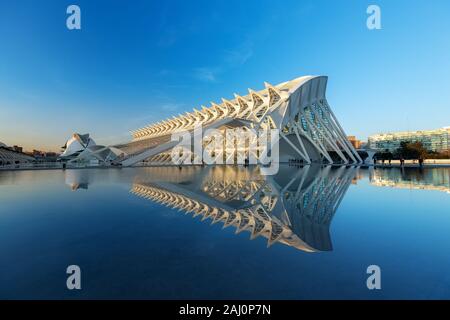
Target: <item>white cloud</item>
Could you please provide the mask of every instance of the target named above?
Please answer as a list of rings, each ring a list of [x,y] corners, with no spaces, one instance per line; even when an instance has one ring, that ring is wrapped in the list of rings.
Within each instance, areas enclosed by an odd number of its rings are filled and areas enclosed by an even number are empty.
[[[193,73],[195,78],[202,81],[209,82],[213,82],[217,81],[218,75],[232,68],[245,64],[253,55],[253,43],[250,41],[244,41],[241,45],[232,50],[225,51],[223,58],[223,62],[220,66],[212,67],[202,67],[194,69]]]
[[[215,82],[216,80],[216,75],[218,71],[218,69],[216,68],[209,68],[203,67],[205,68],[200,68],[194,69],[194,77],[200,80],[207,82]]]
[[[237,48],[233,50],[227,51],[225,58],[225,61],[228,66],[232,67],[242,65],[244,64],[252,57],[253,53],[253,43],[250,41],[245,41],[244,43]]]

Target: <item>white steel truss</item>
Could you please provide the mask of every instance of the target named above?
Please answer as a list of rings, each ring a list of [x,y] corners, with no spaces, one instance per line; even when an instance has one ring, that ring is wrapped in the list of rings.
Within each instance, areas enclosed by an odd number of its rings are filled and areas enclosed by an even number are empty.
[[[286,162],[290,159],[299,159],[308,164],[312,162],[349,164],[362,162],[362,160],[348,139],[327,101],[325,96],[327,81],[327,76],[305,76],[274,86],[265,82],[265,89],[260,91],[248,90],[250,94],[243,96],[235,94],[232,100],[222,99],[222,103],[218,104],[212,102],[210,107],[202,107],[198,110],[153,124],[131,132],[134,140],[128,144],[117,146],[129,154],[123,161],[123,165],[132,165],[144,160],[157,163],[170,163],[170,150],[175,146],[170,141],[170,136],[176,133],[193,130],[197,126],[222,129],[232,122],[237,123],[243,129],[279,129],[281,142],[286,146],[280,150],[280,162]]]

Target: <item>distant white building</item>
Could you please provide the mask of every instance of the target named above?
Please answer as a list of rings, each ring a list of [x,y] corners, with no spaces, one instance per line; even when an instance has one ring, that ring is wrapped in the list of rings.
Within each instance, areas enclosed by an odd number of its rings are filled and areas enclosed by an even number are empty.
[[[90,138],[89,134],[82,134],[74,133],[71,138],[67,141],[63,147],[64,152],[60,156],[61,159],[72,159],[76,157],[86,149],[86,148],[91,147],[96,145],[95,141]]]
[[[440,152],[450,150],[450,127],[445,127],[443,128],[434,130],[414,131],[390,133],[378,134],[370,136],[368,140],[369,147],[378,150],[388,150],[392,152],[398,149],[402,142],[421,142],[425,149],[431,151]]]
[[[95,165],[104,163],[108,163],[113,161],[119,157],[125,155],[122,151],[116,148],[101,145],[97,145],[93,139],[87,134],[82,134],[74,133],[73,135],[66,143],[63,147],[64,151],[59,158],[62,160],[67,160],[70,162],[81,162],[90,164]]]

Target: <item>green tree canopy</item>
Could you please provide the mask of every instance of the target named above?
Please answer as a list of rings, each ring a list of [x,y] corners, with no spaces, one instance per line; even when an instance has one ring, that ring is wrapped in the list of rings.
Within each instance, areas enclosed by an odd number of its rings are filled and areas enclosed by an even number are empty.
[[[413,159],[426,158],[428,151],[424,148],[422,143],[420,142],[407,142],[405,141],[400,143],[400,148],[398,148],[396,154],[397,152],[398,157],[406,159]]]

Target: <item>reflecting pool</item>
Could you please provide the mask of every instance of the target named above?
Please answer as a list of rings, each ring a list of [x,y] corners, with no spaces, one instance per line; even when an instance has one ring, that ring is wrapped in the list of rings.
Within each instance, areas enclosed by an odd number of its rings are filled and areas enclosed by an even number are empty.
[[[450,168],[413,169],[304,166],[281,166],[278,175],[263,176],[259,167],[216,166],[212,167],[157,167],[139,168],[0,171],[0,299],[90,298],[189,299],[437,299],[450,298]],[[66,269],[70,264],[81,267],[82,290],[68,290]],[[381,290],[367,290],[367,268],[377,264],[381,270]]]

